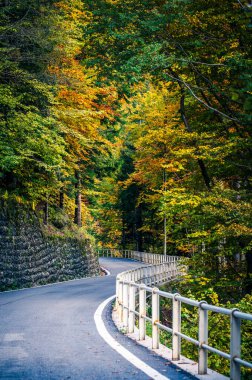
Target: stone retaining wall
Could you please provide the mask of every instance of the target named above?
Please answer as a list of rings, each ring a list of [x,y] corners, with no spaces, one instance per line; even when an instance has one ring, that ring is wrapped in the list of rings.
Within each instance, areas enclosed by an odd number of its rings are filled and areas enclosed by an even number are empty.
[[[27,287],[89,276],[94,276],[99,274],[99,267],[97,255],[94,254],[88,241],[81,241],[76,238],[54,238],[44,236],[37,217],[34,212],[28,211],[19,206],[15,208],[0,208],[0,290],[4,290]]]

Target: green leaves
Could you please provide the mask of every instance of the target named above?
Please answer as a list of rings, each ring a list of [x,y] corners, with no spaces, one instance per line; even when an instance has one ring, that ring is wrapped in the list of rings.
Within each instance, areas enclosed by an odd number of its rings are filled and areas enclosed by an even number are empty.
[[[45,118],[37,114],[28,111],[26,114],[18,113],[13,113],[1,130],[0,135],[0,167],[4,173],[12,173],[21,187],[23,192],[28,182],[30,182],[29,187],[29,196],[36,199],[36,188],[40,185],[36,182],[41,179],[41,187],[45,186],[49,187],[52,186],[56,179],[56,174],[64,164],[63,158],[67,156],[64,147],[64,140],[60,137],[58,128],[53,118]],[[32,191],[31,185],[34,183],[35,188]]]

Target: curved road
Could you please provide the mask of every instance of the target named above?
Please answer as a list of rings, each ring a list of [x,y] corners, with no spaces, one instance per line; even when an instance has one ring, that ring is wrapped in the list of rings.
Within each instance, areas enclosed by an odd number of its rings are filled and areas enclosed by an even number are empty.
[[[111,276],[89,278],[16,291],[0,293],[0,379],[9,380],[77,380],[110,379],[151,380],[147,375],[117,353],[99,336],[94,320],[94,314],[98,306],[106,299],[115,293],[115,275],[124,270],[142,265],[127,259],[100,259],[101,264],[111,272]],[[109,306],[104,310],[103,319],[106,327],[110,334],[126,348],[159,372],[171,380],[179,379],[188,380],[193,378],[171,364],[130,340],[117,331],[111,320],[111,307]]]

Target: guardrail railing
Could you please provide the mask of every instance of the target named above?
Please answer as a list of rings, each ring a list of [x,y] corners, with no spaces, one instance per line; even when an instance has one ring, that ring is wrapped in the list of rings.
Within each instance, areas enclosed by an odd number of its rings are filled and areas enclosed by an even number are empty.
[[[101,249],[97,251],[99,255],[99,256],[108,257],[119,257],[131,259],[135,260],[149,264],[160,264],[166,262],[176,262],[181,259],[177,256],[172,256],[159,254],[155,254],[146,252],[142,252],[130,250],[108,249]]]
[[[159,329],[164,330],[172,335],[172,360],[176,361],[180,360],[181,350],[181,339],[185,339],[198,347],[199,351],[198,358],[198,372],[201,376],[207,374],[208,362],[208,352],[212,352],[230,361],[230,380],[240,380],[241,376],[241,365],[252,369],[252,363],[241,358],[241,321],[244,320],[252,321],[252,314],[244,313],[236,309],[231,310],[226,308],[219,307],[209,304],[205,301],[197,301],[180,295],[162,291],[155,286],[165,283],[181,275],[183,271],[178,264],[179,258],[175,256],[164,256],[160,259],[167,261],[152,266],[142,267],[120,273],[117,277],[116,284],[116,308],[119,318],[129,333],[134,332],[135,320],[136,316],[139,321],[138,325],[139,329],[139,340],[144,340],[146,335],[146,320],[152,324],[152,348],[155,349],[159,347]],[[217,349],[208,344],[208,311],[230,316],[230,349],[229,353]],[[195,339],[181,332],[181,305],[183,303],[197,308],[199,317],[198,326],[198,339]],[[160,323],[160,297],[166,298],[172,300],[172,326],[171,328]],[[132,251],[122,251],[122,256],[137,259],[151,264],[151,260],[157,261],[156,255]],[[151,318],[147,316],[146,301],[148,294],[151,296]],[[137,308],[137,298],[138,300],[138,311]]]

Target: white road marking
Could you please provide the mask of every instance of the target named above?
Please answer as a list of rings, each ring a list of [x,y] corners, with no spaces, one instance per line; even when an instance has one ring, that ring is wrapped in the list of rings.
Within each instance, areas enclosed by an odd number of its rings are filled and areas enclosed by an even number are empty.
[[[8,333],[4,335],[3,341],[6,342],[23,341],[24,339],[24,333]]]
[[[28,358],[29,355],[28,354],[23,348],[18,346],[16,347],[8,346],[6,347],[2,346],[4,347],[0,347],[0,360],[1,362],[11,360],[22,360]]]
[[[151,378],[157,380],[170,380],[169,378],[163,375],[148,365],[126,349],[120,344],[111,336],[106,328],[102,319],[102,315],[103,311],[109,302],[110,302],[116,297],[114,296],[110,297],[100,304],[95,312],[94,317],[97,329],[102,338],[116,351],[132,364],[146,374]]]

